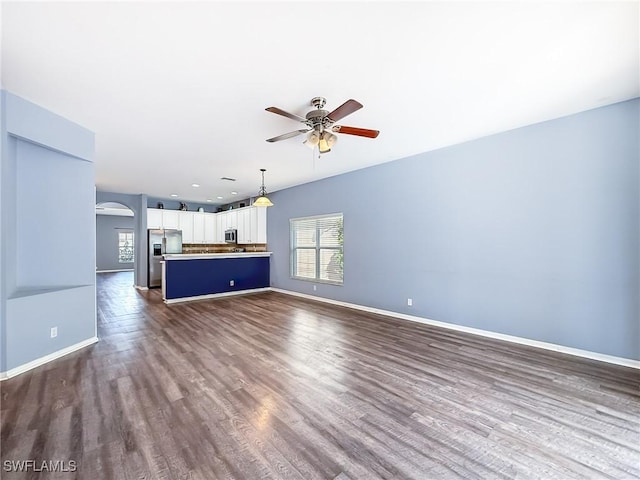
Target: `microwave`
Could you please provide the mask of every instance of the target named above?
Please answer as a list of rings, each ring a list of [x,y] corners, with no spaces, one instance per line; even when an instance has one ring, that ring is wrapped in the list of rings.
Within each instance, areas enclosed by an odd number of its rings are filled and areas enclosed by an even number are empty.
[[[225,242],[228,243],[237,243],[237,230],[235,229],[228,229],[226,230],[225,231]]]

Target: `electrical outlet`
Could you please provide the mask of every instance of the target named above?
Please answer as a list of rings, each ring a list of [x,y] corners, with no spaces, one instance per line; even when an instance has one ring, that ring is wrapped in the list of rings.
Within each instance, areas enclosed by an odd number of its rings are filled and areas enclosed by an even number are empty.
[[[316,291],[317,290],[317,286],[315,285],[313,285],[313,291]]]
[[[413,302],[411,298],[408,298],[407,300],[407,304],[408,306],[412,306]]]
[[[229,284],[230,286],[234,286],[234,280],[230,280]]]
[[[50,338],[54,338],[57,337],[58,331],[57,327],[52,327],[50,331]]]

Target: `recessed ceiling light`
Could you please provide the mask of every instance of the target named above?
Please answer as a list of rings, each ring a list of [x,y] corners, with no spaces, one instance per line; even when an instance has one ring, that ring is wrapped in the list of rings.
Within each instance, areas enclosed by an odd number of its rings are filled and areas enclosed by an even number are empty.
[[[232,195],[236,195],[239,193],[235,191],[232,191],[231,193]]]
[[[178,195],[176,194],[172,194],[169,196],[174,197],[178,197]]]
[[[196,188],[200,187],[200,185],[196,183],[194,183],[193,182],[192,187]]]
[[[223,199],[223,197],[221,196],[217,196],[217,199]]]
[[[206,199],[207,202],[212,202],[212,199]]]

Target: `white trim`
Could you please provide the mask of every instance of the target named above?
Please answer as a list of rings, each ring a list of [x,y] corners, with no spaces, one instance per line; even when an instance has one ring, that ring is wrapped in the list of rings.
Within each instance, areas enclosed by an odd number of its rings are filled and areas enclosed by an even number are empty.
[[[472,334],[484,337],[496,339],[557,352],[637,369],[640,369],[640,360],[629,359],[565,346],[551,343],[534,340],[480,329],[452,324],[411,315],[364,306],[282,289],[272,287],[271,291],[296,296],[312,300],[346,307],[368,312],[392,317],[424,324]]]
[[[96,270],[96,273],[110,273],[119,272],[134,271],[133,267],[128,269],[123,269],[105,270]]]
[[[135,288],[142,291],[146,291],[150,288],[142,286],[134,285]]]
[[[95,343],[99,341],[98,336],[93,337],[50,354],[27,363],[7,371],[0,373],[0,381],[6,380],[45,364],[79,350]]]
[[[231,296],[262,292],[271,291],[271,287],[262,287],[264,288],[259,288],[236,291],[218,293],[214,294],[209,294],[189,297],[185,297],[172,299],[164,299],[165,304],[171,304],[191,301],[208,299]]]

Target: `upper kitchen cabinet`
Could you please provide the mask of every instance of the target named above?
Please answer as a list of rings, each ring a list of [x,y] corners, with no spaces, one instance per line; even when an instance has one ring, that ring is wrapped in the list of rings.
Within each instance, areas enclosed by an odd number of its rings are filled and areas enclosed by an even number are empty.
[[[235,229],[239,230],[238,221],[238,212],[242,210],[230,210],[216,213],[216,225],[215,242],[213,243],[224,244],[225,242],[225,230],[231,229]]]
[[[195,241],[194,232],[194,222],[195,212],[183,211],[175,211],[178,215],[178,229],[182,231],[182,244],[200,243]],[[165,225],[164,229],[165,228],[173,228]]]
[[[266,208],[262,207],[255,207],[251,206],[237,210],[237,214],[238,244],[247,244],[266,243]]]
[[[167,229],[180,229],[180,213],[185,213],[177,210],[163,210],[162,219],[163,217],[162,228]]]
[[[254,225],[256,230],[255,231],[253,243],[267,244],[267,207],[253,207],[253,215],[255,215],[255,223],[251,224]]]
[[[192,212],[193,220],[193,243],[202,244],[206,243],[205,240],[205,216],[207,214],[200,212]]]
[[[226,221],[227,229],[238,229],[238,211],[236,210],[230,210],[226,212],[223,213],[226,215]]]
[[[215,238],[214,243],[221,244],[225,243],[224,234],[226,227],[226,216],[221,213],[217,213],[215,216],[215,221],[216,225],[215,232]]]
[[[266,243],[266,208],[249,206],[240,209],[214,213],[147,208],[147,229],[177,229],[182,231],[182,242],[186,244],[225,244],[224,234],[226,229],[237,229],[237,244],[245,244]]]
[[[147,229],[158,229],[162,228],[163,222],[162,214],[163,210],[161,209],[147,208]]]
[[[204,244],[211,244],[216,243],[217,235],[216,228],[217,224],[216,219],[216,215],[208,213],[203,213],[204,221]]]

